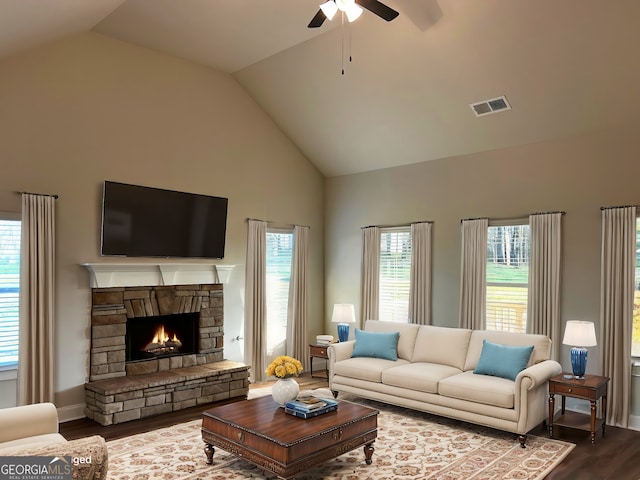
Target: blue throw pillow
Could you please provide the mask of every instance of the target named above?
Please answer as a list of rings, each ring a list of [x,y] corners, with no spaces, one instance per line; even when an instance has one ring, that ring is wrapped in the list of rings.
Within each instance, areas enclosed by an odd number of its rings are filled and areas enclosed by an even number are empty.
[[[398,332],[371,332],[362,330],[355,328],[355,342],[354,349],[352,353],[352,357],[368,357],[385,359],[394,361],[397,360],[397,345],[400,333]]]
[[[473,373],[500,377],[514,380],[519,373],[526,368],[533,350],[535,346],[511,346],[496,344],[483,339],[483,348],[477,365]]]

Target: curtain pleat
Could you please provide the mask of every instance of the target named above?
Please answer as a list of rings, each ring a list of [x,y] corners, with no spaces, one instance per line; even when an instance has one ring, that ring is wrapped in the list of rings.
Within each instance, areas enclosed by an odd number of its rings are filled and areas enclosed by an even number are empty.
[[[548,336],[552,341],[551,359],[559,360],[561,339],[560,312],[560,282],[561,260],[561,213],[550,213],[548,214],[537,214],[529,216],[531,245],[529,273],[527,319],[527,329],[529,333],[542,334]]]
[[[485,329],[486,303],[486,264],[487,252],[488,218],[471,220],[463,220],[461,224],[462,234],[461,277],[460,306],[460,315],[459,324],[461,328],[478,329]]]
[[[610,377],[606,423],[619,427],[628,428],[630,411],[631,381],[631,340],[632,332],[636,236],[636,207],[622,207],[602,210],[601,296],[600,327],[600,358],[603,375]]]
[[[362,280],[360,305],[361,303],[360,328],[367,319],[379,320],[379,283],[380,261],[380,230],[378,226],[367,227],[362,229],[362,252],[361,275]]]
[[[247,355],[247,362],[251,367],[250,380],[254,382],[265,381],[265,371],[264,358],[266,346],[266,237],[267,223],[259,220],[248,220],[247,253],[245,287],[245,351]]]
[[[55,317],[55,198],[50,196],[22,194],[22,227],[21,254],[19,360],[17,390],[17,405],[47,402],[54,402],[54,361]]]
[[[411,323],[427,325],[431,325],[431,236],[432,224],[428,222],[411,224],[412,247],[410,291],[409,298],[409,319]]]
[[[294,243],[290,286],[287,328],[287,351],[296,358],[302,361],[307,358],[307,354],[308,294],[307,284],[309,248],[309,227],[301,226],[294,226]]]

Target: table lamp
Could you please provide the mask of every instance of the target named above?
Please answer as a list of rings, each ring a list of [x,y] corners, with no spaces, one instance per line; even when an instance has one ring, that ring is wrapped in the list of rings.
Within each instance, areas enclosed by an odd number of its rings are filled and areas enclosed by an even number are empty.
[[[354,304],[334,304],[332,319],[332,323],[338,323],[337,330],[339,342],[344,342],[348,340],[349,334],[349,323],[355,323],[355,319]]]
[[[588,351],[586,347],[597,346],[594,322],[580,321],[575,321],[567,321],[564,335],[562,343],[566,345],[571,345],[571,364],[574,377],[578,379],[584,379],[586,368]]]

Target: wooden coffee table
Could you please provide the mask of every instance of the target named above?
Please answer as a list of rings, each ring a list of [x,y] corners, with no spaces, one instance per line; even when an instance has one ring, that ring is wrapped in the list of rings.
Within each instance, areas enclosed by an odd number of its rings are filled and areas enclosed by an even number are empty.
[[[288,478],[311,467],[364,445],[365,463],[372,464],[373,444],[377,435],[377,410],[341,400],[337,410],[308,419],[302,419],[286,413],[269,395],[260,398],[232,403],[212,408],[203,412],[202,437],[206,444],[205,449],[208,464],[212,464],[215,447],[219,447],[283,478]]]

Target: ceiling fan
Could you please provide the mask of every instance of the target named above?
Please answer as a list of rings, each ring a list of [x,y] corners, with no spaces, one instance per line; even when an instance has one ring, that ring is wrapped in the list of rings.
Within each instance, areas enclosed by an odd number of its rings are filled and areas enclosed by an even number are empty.
[[[320,9],[308,24],[308,28],[318,28],[324,23],[325,19],[331,20],[336,13],[340,11],[346,14],[348,21],[352,22],[360,16],[363,10],[362,7],[377,15],[386,21],[390,21],[397,17],[400,13],[376,0],[328,0],[320,5]]]

